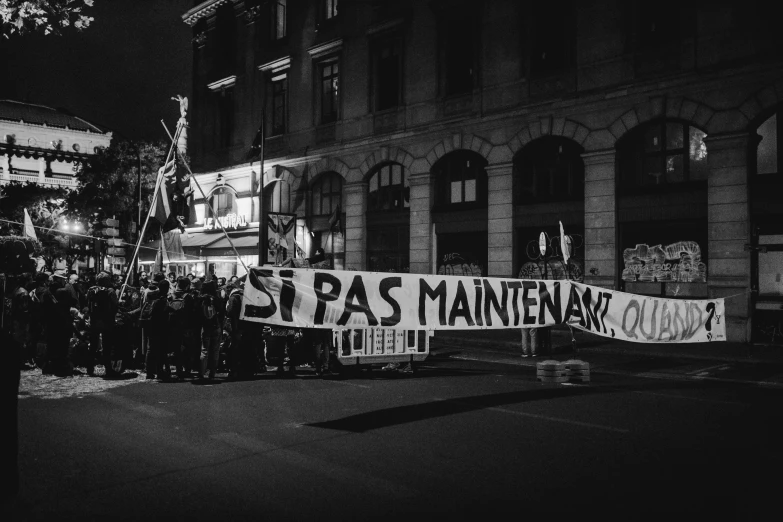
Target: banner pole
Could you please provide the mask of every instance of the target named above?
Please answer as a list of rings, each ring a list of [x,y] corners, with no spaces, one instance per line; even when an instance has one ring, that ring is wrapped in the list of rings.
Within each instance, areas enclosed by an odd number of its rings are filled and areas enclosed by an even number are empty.
[[[182,153],[178,150],[174,154],[178,154],[191,177],[205,201],[211,213],[214,215],[215,213],[213,208],[202,188],[192,171]],[[228,241],[238,260],[242,265],[247,273],[249,273],[249,269],[245,264],[235,247],[233,242],[224,227],[221,221],[216,218],[215,221],[220,227],[225,237]],[[177,141],[172,138],[170,133],[164,122],[162,122],[163,126],[173,143]]]
[[[140,245],[143,240],[145,232],[151,216],[155,210],[161,182],[165,170],[161,170],[158,175],[156,182],[152,200],[148,214],[143,227],[139,235],[130,266],[134,264],[138,255]],[[122,299],[126,287],[127,289],[130,272],[128,272],[120,292],[119,299]],[[174,145],[171,146],[167,154],[163,167],[168,163],[172,155]],[[180,134],[182,125],[178,122],[176,133],[176,138]],[[176,145],[176,140],[172,142]]]

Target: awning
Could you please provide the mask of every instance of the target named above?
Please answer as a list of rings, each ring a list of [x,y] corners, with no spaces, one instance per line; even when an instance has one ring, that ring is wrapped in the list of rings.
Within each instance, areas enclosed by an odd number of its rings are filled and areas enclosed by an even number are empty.
[[[258,254],[258,238],[257,234],[236,237],[229,235],[234,246],[240,255],[254,255]],[[210,257],[231,256],[236,256],[228,240],[225,236],[221,235],[217,241],[208,245],[208,248],[201,248],[201,255]]]
[[[217,241],[224,236],[221,234],[210,234],[202,232],[195,232],[189,233],[187,232],[182,234],[182,247],[194,247],[205,246]]]

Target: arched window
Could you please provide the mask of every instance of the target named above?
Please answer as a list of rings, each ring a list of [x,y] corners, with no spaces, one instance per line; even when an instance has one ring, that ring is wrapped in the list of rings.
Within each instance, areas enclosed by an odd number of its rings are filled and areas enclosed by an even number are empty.
[[[514,164],[518,203],[528,203],[575,200],[582,200],[584,196],[584,164],[581,157],[582,148],[571,140],[558,137],[546,137],[534,141],[525,147],[515,160]]]
[[[396,163],[392,163],[383,166],[372,175],[369,181],[368,204],[368,211],[398,211],[410,208],[410,203],[409,198],[410,194],[409,181],[403,166]]]
[[[436,204],[440,206],[456,205],[487,206],[487,178],[485,167],[487,163],[485,159],[477,153],[471,151],[459,150],[448,154],[439,160],[433,167],[432,171],[436,180]]]
[[[210,203],[215,214],[208,217],[222,217],[228,214],[236,214],[238,209],[235,191],[228,187],[218,187],[210,194]]]
[[[780,140],[783,133],[780,132],[781,121],[777,117],[777,112],[762,123],[757,130],[759,142],[756,151],[756,174],[761,175],[776,174],[779,172],[780,156],[783,152],[780,146]]]
[[[676,185],[685,185],[706,181],[708,169],[707,162],[707,148],[704,142],[705,133],[689,124],[675,121],[660,121],[645,125],[628,133],[618,144],[618,163],[620,171],[620,187],[623,192],[636,192]]]
[[[339,207],[341,209],[343,180],[341,176],[334,172],[329,172],[319,177],[313,184],[311,188],[312,197],[311,202],[311,216],[330,215]]]
[[[289,183],[282,181],[277,181],[267,185],[264,189],[264,212],[288,213],[292,213],[292,191]]]

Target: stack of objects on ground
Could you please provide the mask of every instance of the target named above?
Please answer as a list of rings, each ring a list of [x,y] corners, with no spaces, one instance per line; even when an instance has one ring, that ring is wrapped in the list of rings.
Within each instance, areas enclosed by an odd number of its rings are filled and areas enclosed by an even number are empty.
[[[537,363],[537,379],[543,383],[586,383],[590,381],[590,367],[588,362],[574,359],[571,359],[566,361],[548,360]]]

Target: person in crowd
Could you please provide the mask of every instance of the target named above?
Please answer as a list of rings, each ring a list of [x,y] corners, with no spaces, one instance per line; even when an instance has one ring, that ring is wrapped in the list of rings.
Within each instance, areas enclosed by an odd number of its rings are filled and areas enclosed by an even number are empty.
[[[169,282],[165,278],[157,283],[156,289],[147,294],[147,300],[140,310],[139,322],[144,329],[149,343],[146,355],[145,367],[147,379],[169,380],[168,370],[164,370],[166,363],[166,341],[168,325],[168,302]]]
[[[229,374],[229,379],[238,379],[246,373],[242,368],[243,357],[241,344],[242,338],[242,331],[240,327],[240,315],[243,296],[243,289],[239,283],[229,283],[230,289],[231,288],[226,306],[226,318],[225,323],[230,333]]]
[[[33,352],[33,357],[36,365],[43,368],[46,358],[46,325],[45,314],[43,304],[48,298],[50,294],[49,286],[50,284],[50,276],[43,272],[38,272],[35,277],[34,289],[30,293],[30,342]]]
[[[117,377],[121,370],[121,359],[113,357],[113,351],[115,347],[116,339],[115,335],[116,317],[119,306],[118,297],[113,288],[112,277],[107,271],[101,271],[97,277],[97,284],[89,289],[87,293],[87,300],[90,317],[90,348],[91,360],[88,364],[87,369],[88,375],[94,375],[95,362],[99,360],[103,363],[105,370],[104,377],[108,379]],[[112,362],[116,359],[117,368],[112,368]]]
[[[88,308],[86,307],[80,311],[75,308],[71,308],[71,312],[73,328],[71,333],[70,350],[70,358],[75,366],[80,366],[87,367],[89,362],[89,343]]]
[[[212,280],[205,283],[196,303],[196,312],[201,328],[201,349],[199,379],[204,379],[207,371],[209,379],[214,379],[218,367],[220,352],[220,342],[226,307],[225,303],[217,292],[216,282]]]
[[[79,274],[73,273],[68,277],[68,281],[65,287],[68,291],[76,305],[75,306],[79,309],[86,306],[86,296],[79,280]]]
[[[25,278],[20,274],[19,276],[9,276],[6,282],[2,313],[3,328],[9,335],[11,344],[9,348],[15,353],[13,360],[22,359],[24,365],[25,359],[29,360],[29,355],[24,352],[29,349],[31,300],[29,293],[24,287]]]
[[[43,374],[53,375],[64,377],[73,375],[73,364],[69,357],[69,350],[73,324],[71,313],[71,297],[69,292],[63,284],[52,293],[50,292],[46,295],[43,304],[45,319],[47,323],[46,330],[47,359],[42,371]]]
[[[190,373],[195,357],[193,353],[196,346],[196,336],[194,332],[196,324],[194,320],[195,312],[195,298],[191,292],[189,279],[181,276],[177,281],[177,285],[168,302],[169,312],[168,345],[174,352],[177,378],[183,379]]]
[[[236,275],[232,275],[229,279],[229,283],[235,286],[238,285],[238,278]]]
[[[176,280],[177,278],[176,273],[172,272],[168,272],[167,278],[170,284],[170,287],[174,287],[176,284]]]

